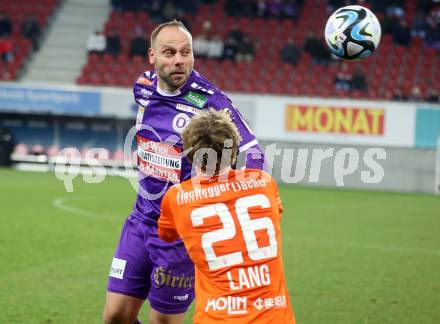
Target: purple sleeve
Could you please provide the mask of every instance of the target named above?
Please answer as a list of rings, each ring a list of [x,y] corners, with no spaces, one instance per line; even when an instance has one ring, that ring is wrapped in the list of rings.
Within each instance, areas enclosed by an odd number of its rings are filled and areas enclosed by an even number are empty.
[[[265,170],[265,156],[258,143],[257,144],[247,149],[244,154],[246,154],[245,164],[247,169],[256,169]]]
[[[211,96],[206,106],[223,112],[228,114],[237,127],[240,135],[239,153],[246,154],[245,165],[246,163],[246,168],[259,169],[263,170],[264,166],[264,155],[255,136],[245,121],[240,113],[235,107],[227,96],[221,93]]]
[[[134,98],[136,102],[137,103],[139,104],[138,100],[142,98],[141,93],[141,86],[139,84],[135,83],[133,87],[133,92]]]

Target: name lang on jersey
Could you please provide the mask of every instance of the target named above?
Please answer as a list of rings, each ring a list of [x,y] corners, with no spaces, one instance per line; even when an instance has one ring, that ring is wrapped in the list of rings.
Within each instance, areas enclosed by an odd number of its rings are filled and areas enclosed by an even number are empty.
[[[180,182],[181,170],[181,159],[180,154],[182,150],[181,148],[167,143],[157,142],[144,138],[141,136],[137,135],[137,141],[138,147],[137,149],[139,170],[145,174],[164,181],[170,181],[174,183]]]
[[[259,287],[264,286],[269,286],[271,282],[270,273],[269,268],[267,264],[262,264],[264,265],[244,268],[233,269],[226,274],[230,284],[230,291]]]
[[[235,192],[239,192],[243,190],[247,190],[257,188],[262,188],[266,187],[267,183],[265,180],[258,179],[258,180],[251,179],[244,181],[234,181],[216,184],[205,188],[196,187],[192,190],[188,191],[184,191],[183,189],[179,190],[177,194],[177,205],[183,205],[187,203],[203,199],[209,199],[219,197],[222,193],[231,191]]]
[[[204,104],[207,102],[207,98],[204,96],[195,92],[191,91],[189,91],[187,95],[183,98],[187,101],[191,103],[200,108],[203,108]]]

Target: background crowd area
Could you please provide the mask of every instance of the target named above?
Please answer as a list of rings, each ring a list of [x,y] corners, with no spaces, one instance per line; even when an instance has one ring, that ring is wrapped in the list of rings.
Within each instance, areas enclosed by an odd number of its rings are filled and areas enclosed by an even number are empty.
[[[406,100],[440,102],[440,77],[437,72],[440,68],[440,0],[360,0],[354,1],[332,0],[191,0],[187,1],[131,0],[111,0],[112,12],[102,29],[91,33],[88,39],[84,40],[89,57],[77,80],[79,84],[130,86],[140,71],[147,68],[146,55],[149,45],[149,35],[156,24],[173,19],[181,20],[193,35],[197,69],[226,91],[249,92],[311,96]],[[382,28],[382,40],[378,50],[371,58],[362,61],[345,63],[331,56],[323,38],[323,31],[328,16],[339,7],[356,4],[370,8],[379,18]],[[38,12],[12,20],[0,5],[0,52],[1,58],[0,79],[17,79],[21,68],[32,51],[38,51],[44,29],[49,28]],[[13,64],[19,57],[21,62]],[[28,46],[30,50],[19,49]]]

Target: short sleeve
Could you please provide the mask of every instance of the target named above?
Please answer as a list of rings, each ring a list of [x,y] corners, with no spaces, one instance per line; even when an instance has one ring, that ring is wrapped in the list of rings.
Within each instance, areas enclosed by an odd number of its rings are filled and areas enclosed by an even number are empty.
[[[167,242],[172,242],[179,238],[174,222],[173,216],[172,209],[170,205],[170,201],[171,197],[175,191],[170,189],[165,195],[162,201],[161,206],[161,214],[158,220],[158,236],[163,240]]]
[[[272,176],[271,179],[271,187],[274,195],[278,210],[279,210],[280,215],[282,214],[283,210],[282,202],[279,193],[278,186],[276,182]]]

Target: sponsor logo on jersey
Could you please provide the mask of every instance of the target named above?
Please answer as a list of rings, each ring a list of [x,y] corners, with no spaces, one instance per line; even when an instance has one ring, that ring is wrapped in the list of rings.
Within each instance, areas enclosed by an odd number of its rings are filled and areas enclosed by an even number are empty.
[[[195,105],[200,108],[203,108],[204,104],[207,102],[207,98],[204,96],[195,92],[191,91],[189,91],[187,95],[183,98],[187,101]]]
[[[186,273],[175,274],[172,270],[168,270],[160,266],[155,269],[153,278],[156,288],[160,288],[162,286],[182,288],[193,287],[194,281],[194,275],[189,277]],[[178,296],[181,297],[183,296]]]
[[[258,310],[259,310],[263,309],[264,305],[264,300],[262,298],[258,298],[258,299],[254,301],[253,306]]]
[[[138,101],[141,105],[145,107],[149,104],[149,100],[142,99],[138,99]]]
[[[138,84],[146,85],[149,86],[153,84],[153,81],[149,79],[144,77],[140,77],[137,81]]]
[[[225,311],[230,315],[239,314],[247,314],[247,297],[231,296],[223,297],[209,299],[206,304],[205,312],[214,311],[214,312]]]
[[[182,150],[180,147],[165,143],[152,141],[137,134],[137,141],[138,147],[137,151],[138,157],[139,170],[145,174],[164,181],[170,181],[174,183],[179,183],[181,174],[181,159],[180,154]]]
[[[178,113],[174,118],[172,122],[172,126],[175,132],[176,131],[177,133],[181,133],[185,127],[189,124],[190,120],[190,117],[184,113]]]
[[[189,298],[189,294],[188,293],[182,296],[174,296],[173,298],[174,300],[185,301]]]
[[[182,111],[188,112],[194,114],[199,114],[200,110],[194,107],[178,103],[176,106],[176,109]]]
[[[264,298],[264,299],[260,297],[253,302],[253,307],[260,311],[264,308],[264,309],[279,308],[283,308],[287,307],[287,302],[286,295],[279,295],[279,296]]]
[[[141,89],[141,94],[146,97],[149,97],[153,95],[153,92],[144,88]]]
[[[123,279],[123,275],[125,270],[126,262],[126,260],[115,258],[113,258],[113,259],[109,275],[111,277],[119,279]]]

